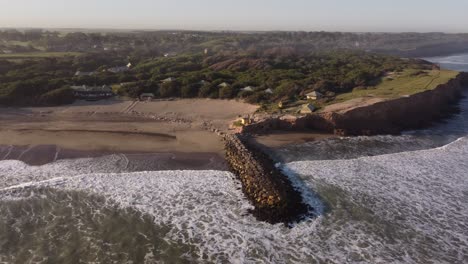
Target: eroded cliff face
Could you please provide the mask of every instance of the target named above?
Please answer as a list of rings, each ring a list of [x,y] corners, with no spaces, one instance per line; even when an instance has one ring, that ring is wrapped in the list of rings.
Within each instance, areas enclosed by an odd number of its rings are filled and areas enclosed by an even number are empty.
[[[456,78],[449,81],[448,83],[440,85],[434,89],[409,96],[380,102],[343,111],[317,113],[301,117],[282,117],[268,118],[243,128],[243,133],[266,133],[272,130],[298,130],[311,129],[333,133],[340,135],[362,135],[385,134],[395,134],[407,129],[419,128],[427,125],[436,120],[441,118],[453,109],[453,105],[461,96],[464,88],[468,87],[468,73],[460,73]]]

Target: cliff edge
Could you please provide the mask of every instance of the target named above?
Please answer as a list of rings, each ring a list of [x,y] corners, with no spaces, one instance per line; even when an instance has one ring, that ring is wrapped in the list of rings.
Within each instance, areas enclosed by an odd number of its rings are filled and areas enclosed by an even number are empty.
[[[395,99],[381,99],[377,98],[368,100],[365,103],[357,101],[354,103],[348,101],[346,107],[343,104],[341,107],[331,106],[326,108],[321,112],[299,117],[288,116],[268,117],[253,123],[242,128],[242,133],[249,133],[256,134],[267,133],[272,130],[301,130],[310,129],[332,133],[339,135],[363,135],[386,134],[396,134],[406,129],[411,129],[420,128],[426,126],[432,122],[441,118],[453,109],[453,103],[460,99],[463,91],[468,85],[468,73],[462,72],[453,79],[444,84],[439,85],[433,89],[407,96],[403,96]]]

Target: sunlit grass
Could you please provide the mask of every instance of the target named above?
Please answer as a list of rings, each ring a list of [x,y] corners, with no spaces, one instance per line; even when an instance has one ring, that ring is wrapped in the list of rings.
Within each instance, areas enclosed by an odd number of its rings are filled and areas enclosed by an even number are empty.
[[[438,85],[446,83],[451,79],[455,78],[459,73],[456,71],[444,70],[420,71],[411,69],[413,70],[406,70],[401,73],[396,73],[392,76],[382,78],[381,83],[373,87],[362,88],[360,89],[355,89],[351,92],[338,95],[335,100],[329,103],[329,104],[347,101],[352,99],[364,97],[387,98],[391,99],[418,93],[436,88]]]

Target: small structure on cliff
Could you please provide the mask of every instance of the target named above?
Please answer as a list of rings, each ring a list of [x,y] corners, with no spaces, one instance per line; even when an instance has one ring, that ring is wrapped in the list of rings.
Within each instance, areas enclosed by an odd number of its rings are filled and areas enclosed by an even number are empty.
[[[314,105],[309,103],[310,104],[307,104],[303,105],[301,110],[300,111],[301,114],[310,114],[314,112],[315,111],[315,107]]]
[[[321,93],[317,91],[313,91],[313,92],[306,94],[308,100],[317,100],[323,98],[323,94],[321,94]]]

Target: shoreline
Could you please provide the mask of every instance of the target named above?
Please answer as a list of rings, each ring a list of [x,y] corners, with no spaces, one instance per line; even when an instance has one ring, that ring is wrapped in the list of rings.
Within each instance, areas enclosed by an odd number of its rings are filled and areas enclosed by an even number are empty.
[[[83,150],[64,148],[54,145],[25,145],[21,146],[15,145],[0,145],[0,161],[11,160],[18,160],[23,162],[30,166],[40,166],[45,165],[59,161],[76,159],[93,158],[98,158],[116,155],[121,157],[127,164],[127,170],[131,172],[142,171],[181,170],[217,170],[224,171],[228,169],[223,156],[219,153],[211,152],[155,152],[133,151],[123,151],[118,152],[114,151],[98,150]]]

